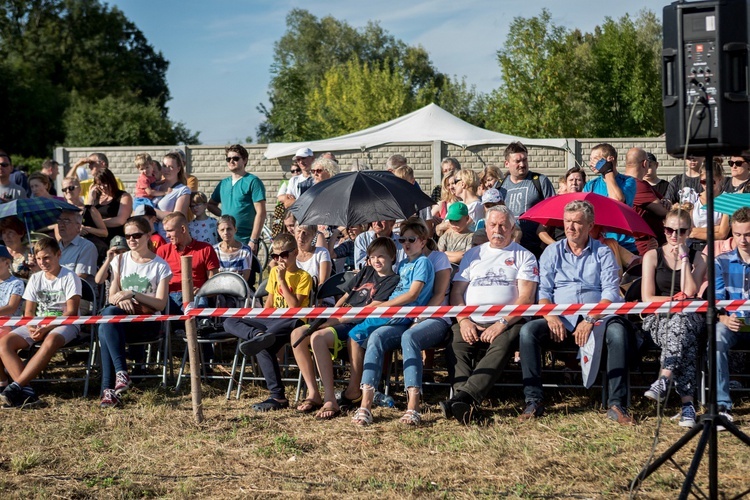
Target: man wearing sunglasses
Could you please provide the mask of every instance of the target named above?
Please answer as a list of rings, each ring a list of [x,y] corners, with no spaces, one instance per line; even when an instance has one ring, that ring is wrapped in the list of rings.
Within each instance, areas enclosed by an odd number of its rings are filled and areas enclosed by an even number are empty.
[[[280,201],[284,204],[285,208],[289,208],[303,193],[313,185],[313,178],[311,174],[311,169],[314,159],[314,152],[309,148],[299,148],[295,154],[292,161],[292,165],[300,169],[300,174],[290,179],[285,197]]]
[[[0,202],[4,203],[10,201],[17,199],[27,198],[27,193],[22,187],[12,182],[11,175],[13,168],[12,162],[9,155],[4,151],[0,149]]]
[[[231,175],[219,182],[208,202],[208,210],[216,216],[229,215],[233,216],[237,222],[237,232],[235,237],[241,242],[249,245],[253,253],[257,252],[259,239],[266,217],[266,196],[264,183],[257,177],[245,170],[249,156],[247,150],[238,144],[225,147],[225,160]]]

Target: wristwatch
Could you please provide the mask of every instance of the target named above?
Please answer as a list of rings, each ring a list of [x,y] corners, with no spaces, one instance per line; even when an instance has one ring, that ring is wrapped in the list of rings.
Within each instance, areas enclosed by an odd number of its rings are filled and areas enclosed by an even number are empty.
[[[505,318],[501,317],[499,317],[496,321],[502,324],[507,327],[509,323],[508,322]]]
[[[597,319],[594,317],[590,315],[588,315],[584,317],[584,321],[593,325],[594,324],[596,323]]]
[[[254,244],[258,244],[259,240],[259,238],[251,238],[250,237],[249,242]]]

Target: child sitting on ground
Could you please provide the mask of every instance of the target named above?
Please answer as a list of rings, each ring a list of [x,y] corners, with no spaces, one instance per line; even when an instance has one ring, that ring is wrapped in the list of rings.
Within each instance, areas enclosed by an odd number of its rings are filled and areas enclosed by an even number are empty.
[[[246,245],[236,239],[236,219],[230,215],[222,215],[218,222],[218,232],[222,242],[213,245],[220,262],[219,272],[231,271],[240,274],[248,282],[252,272],[252,250]]]
[[[360,321],[352,319],[340,319],[330,318],[317,320],[311,325],[305,325],[293,330],[291,337],[293,345],[300,339],[304,339],[294,349],[294,355],[308,389],[308,398],[299,405],[297,410],[303,413],[310,413],[319,409],[314,418],[320,420],[327,420],[339,416],[342,411],[334,394],[333,361],[347,342],[349,331]],[[395,244],[391,238],[378,237],[367,248],[368,264],[358,274],[345,295],[336,303],[336,307],[353,307],[376,306],[389,298],[399,281],[399,276],[392,271],[397,251]],[[348,399],[347,394],[359,393],[359,387],[364,351],[357,347],[356,351],[350,349],[351,370],[348,388],[342,393],[343,399],[350,401],[359,400],[358,395]],[[323,403],[316,380],[309,347],[312,346],[324,391]],[[329,350],[333,348],[333,358]]]
[[[153,207],[155,202],[155,198],[164,196],[166,193],[154,189],[157,179],[155,175],[153,161],[151,157],[148,153],[139,153],[135,159],[135,166],[140,172],[136,182],[135,196],[133,204],[134,208],[144,204]]]
[[[188,224],[190,233],[193,239],[207,243],[213,246],[219,242],[217,235],[217,223],[216,219],[208,217],[206,213],[207,205],[207,197],[203,192],[198,192],[191,195],[190,209],[195,218]]]
[[[270,394],[269,398],[252,406],[255,411],[264,412],[288,408],[289,403],[286,398],[278,360],[275,354],[289,341],[292,330],[303,324],[300,319],[264,318],[227,318],[224,323],[225,331],[242,339],[246,339],[240,346],[240,351],[247,357],[255,355]],[[297,267],[296,260],[298,251],[295,238],[288,234],[279,234],[273,242],[271,258],[278,263],[270,272],[266,288],[268,295],[265,304],[265,308],[306,307],[309,302],[309,296],[314,282],[310,275]]]
[[[80,331],[78,325],[59,325],[57,326],[23,326],[16,328],[0,339],[0,384],[7,381],[6,370],[13,380],[0,395],[4,407],[8,408],[21,407],[38,403],[39,399],[29,383],[44,370],[54,354],[62,347],[76,338]],[[31,276],[23,296],[25,303],[24,317],[57,316],[78,316],[82,287],[80,278],[73,272],[61,267],[59,262],[61,253],[58,243],[52,238],[42,238],[34,244],[34,253],[37,264],[41,270]],[[18,351],[27,349],[36,343],[41,342],[41,346],[34,356],[25,363],[18,355]]]
[[[473,232],[468,228],[472,221],[469,215],[467,206],[461,202],[456,202],[449,207],[446,217],[450,225],[450,230],[446,231],[439,239],[438,244],[438,251],[445,252],[451,264],[456,264],[460,263],[464,253],[472,247]]]

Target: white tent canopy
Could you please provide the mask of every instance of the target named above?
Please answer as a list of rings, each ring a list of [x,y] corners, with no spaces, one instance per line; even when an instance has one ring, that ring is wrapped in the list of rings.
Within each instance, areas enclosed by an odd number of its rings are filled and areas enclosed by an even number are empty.
[[[518,137],[491,131],[472,125],[453,115],[435,104],[429,104],[421,109],[387,122],[356,132],[334,138],[314,141],[287,143],[270,143],[264,155],[268,159],[292,156],[300,147],[310,147],[314,152],[357,150],[363,151],[378,146],[390,143],[406,143],[440,141],[456,145],[463,148],[480,145],[505,145],[518,140],[527,146],[537,146],[567,150],[567,139],[531,139]]]

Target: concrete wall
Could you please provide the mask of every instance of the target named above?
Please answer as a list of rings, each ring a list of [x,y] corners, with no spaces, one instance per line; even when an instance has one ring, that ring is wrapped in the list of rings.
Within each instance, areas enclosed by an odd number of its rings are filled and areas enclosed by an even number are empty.
[[[421,187],[429,194],[440,177],[440,160],[447,156],[456,157],[464,167],[481,172],[485,164],[494,164],[503,167],[503,156],[504,146],[481,146],[464,149],[454,145],[437,141],[425,143],[394,143],[364,151],[335,151],[343,172],[356,167],[382,169],[388,157],[394,154],[402,154],[407,158]],[[533,147],[528,150],[531,169],[549,176],[553,181],[576,161],[587,164],[590,148],[601,142],[609,142],[617,149],[620,156],[619,165],[623,168],[625,151],[632,147],[641,147],[655,154],[660,162],[660,176],[667,179],[681,171],[683,162],[666,155],[664,138],[619,138],[615,139],[579,139],[569,142],[574,146],[572,155],[560,150]],[[174,146],[146,147],[56,148],[55,159],[65,165],[75,164],[76,160],[93,152],[101,152],[107,155],[112,170],[125,184],[129,191],[133,191],[138,173],[133,164],[136,153],[146,152],[159,159]],[[210,196],[219,180],[228,175],[223,146],[183,146],[188,158],[188,171],[199,179],[199,189]],[[288,174],[292,158],[267,160],[263,158],[266,145],[246,145],[249,155],[248,170],[261,178],[266,186],[269,213],[273,206],[280,182]],[[316,155],[324,151],[315,151]]]

